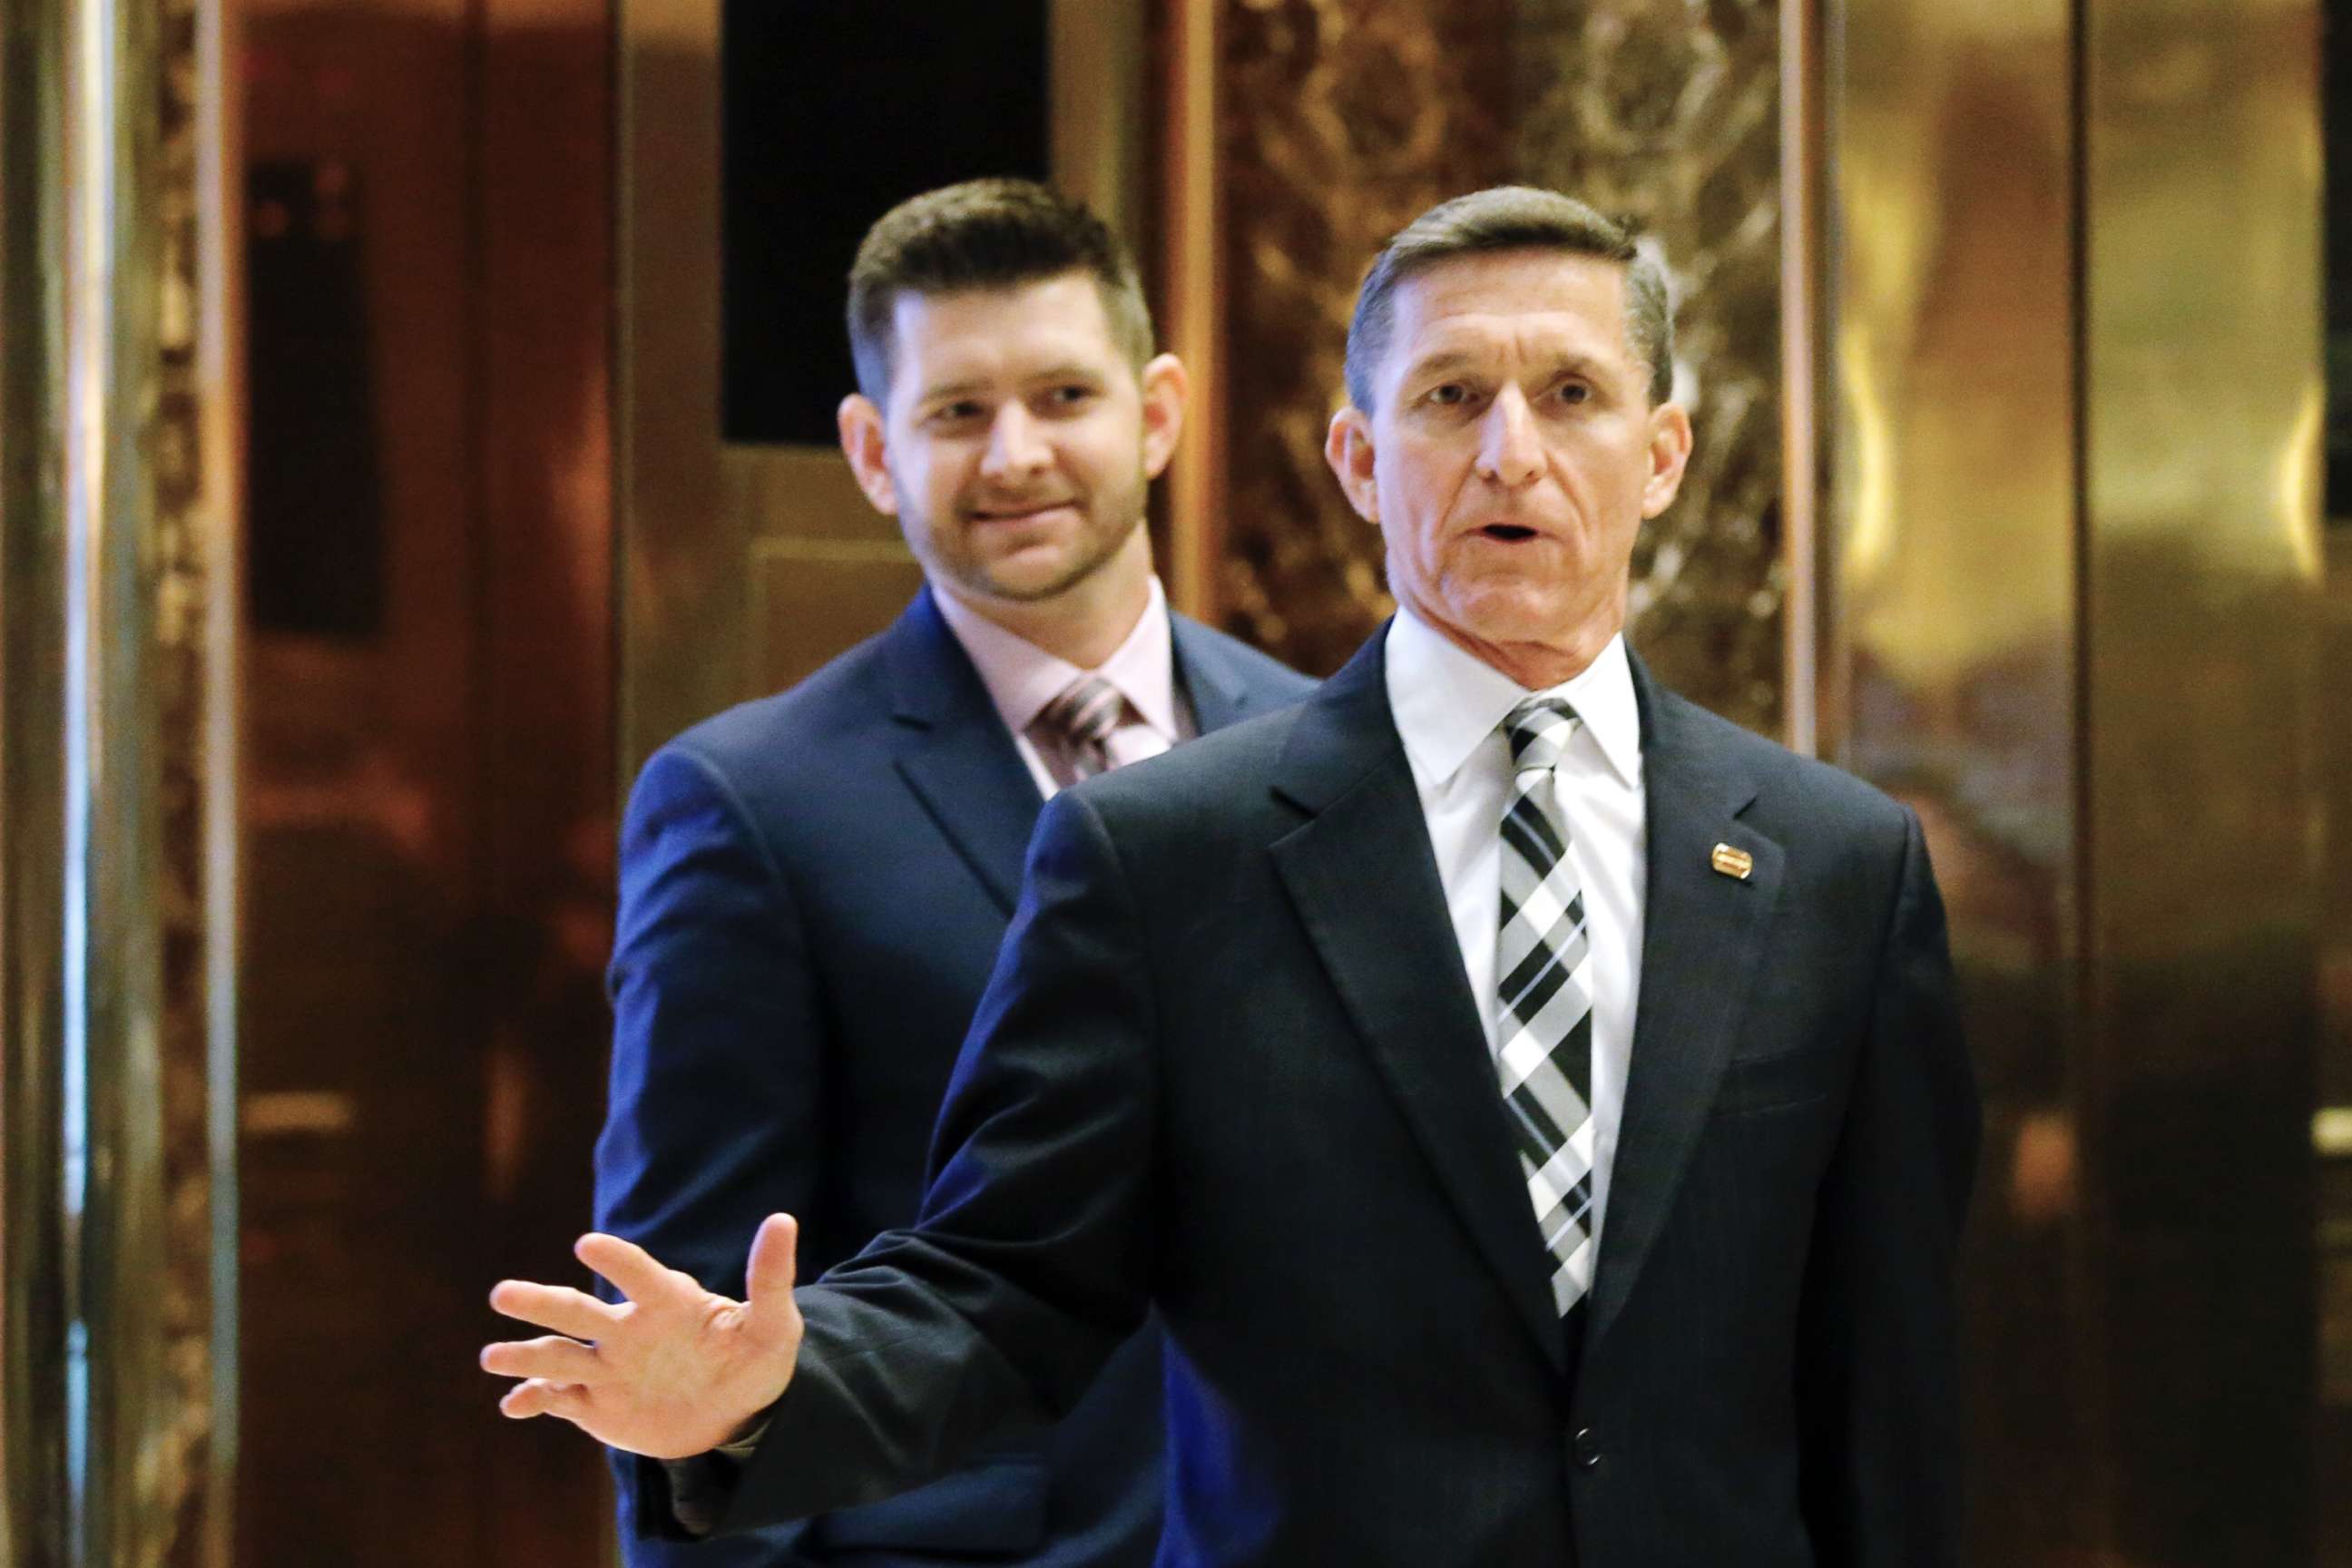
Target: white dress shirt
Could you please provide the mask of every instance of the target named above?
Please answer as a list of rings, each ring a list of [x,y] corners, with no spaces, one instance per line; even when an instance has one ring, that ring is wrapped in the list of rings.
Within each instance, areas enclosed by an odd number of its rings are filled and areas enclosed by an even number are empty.
[[[1126,699],[1120,719],[1104,746],[1113,768],[1163,752],[1195,732],[1192,719],[1174,688],[1171,623],[1163,590],[1155,574],[1150,582],[1147,605],[1130,634],[1099,668],[1087,671],[996,625],[936,586],[931,592],[943,618],[972,662],[1042,795],[1049,799],[1061,786],[1029,733],[1041,710],[1080,676],[1090,673],[1110,682]]]
[[[1593,1192],[1590,1233],[1597,1248],[1605,1218],[1635,1021],[1643,945],[1646,845],[1639,714],[1622,637],[1613,637],[1584,672],[1544,693],[1566,699],[1581,720],[1555,772],[1555,804],[1584,897],[1590,955],[1576,975],[1591,999]],[[1478,1002],[1490,1051],[1497,1048],[1496,950],[1500,903],[1500,822],[1510,778],[1508,745],[1499,727],[1511,708],[1533,694],[1401,608],[1387,635],[1385,676],[1391,708],[1412,769],[1472,994]]]

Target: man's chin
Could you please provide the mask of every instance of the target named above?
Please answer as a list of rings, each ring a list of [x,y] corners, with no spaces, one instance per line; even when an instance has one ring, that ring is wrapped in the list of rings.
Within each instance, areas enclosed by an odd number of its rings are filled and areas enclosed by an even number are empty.
[[[1456,608],[1455,625],[1476,640],[1497,647],[1548,645],[1566,639],[1579,627],[1577,608],[1564,604],[1556,594],[1499,587],[1466,597]]]
[[[1034,604],[1058,598],[1099,569],[1100,561],[1076,563],[1064,559],[1048,561],[1018,561],[992,563],[964,575],[961,580],[970,590],[997,601],[1013,604]]]

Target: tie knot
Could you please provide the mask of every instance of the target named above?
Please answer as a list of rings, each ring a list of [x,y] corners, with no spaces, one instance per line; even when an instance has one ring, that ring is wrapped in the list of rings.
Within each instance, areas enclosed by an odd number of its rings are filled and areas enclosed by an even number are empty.
[[[1502,727],[1511,748],[1515,773],[1552,770],[1557,765],[1580,720],[1573,709],[1564,699],[1541,695],[1520,702],[1506,716]]]
[[[1089,674],[1077,677],[1038,713],[1038,721],[1080,747],[1102,748],[1116,728],[1125,702],[1119,689],[1099,677]]]

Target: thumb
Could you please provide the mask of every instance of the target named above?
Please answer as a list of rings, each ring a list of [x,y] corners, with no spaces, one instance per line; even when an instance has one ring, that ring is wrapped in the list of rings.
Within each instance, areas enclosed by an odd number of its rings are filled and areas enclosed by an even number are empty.
[[[775,1214],[764,1220],[754,1237],[748,1263],[746,1294],[748,1313],[766,1325],[774,1325],[793,1306],[792,1293],[796,1279],[797,1221],[790,1215]]]

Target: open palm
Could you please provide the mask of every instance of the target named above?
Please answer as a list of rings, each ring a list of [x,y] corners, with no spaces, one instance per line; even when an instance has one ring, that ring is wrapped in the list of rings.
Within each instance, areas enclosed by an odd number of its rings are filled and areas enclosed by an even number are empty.
[[[732,1439],[782,1394],[792,1377],[803,1330],[793,1295],[797,1225],[781,1214],[763,1222],[752,1243],[744,1302],[707,1290],[684,1272],[666,1268],[635,1244],[600,1233],[581,1237],[574,1255],[626,1298],[617,1305],[572,1288],[507,1280],[491,1290],[490,1304],[502,1314],[555,1332],[538,1339],[492,1343],[480,1355],[488,1372],[526,1379],[501,1397],[500,1410],[515,1419],[553,1414],[609,1446],[660,1459],[703,1454]]]

